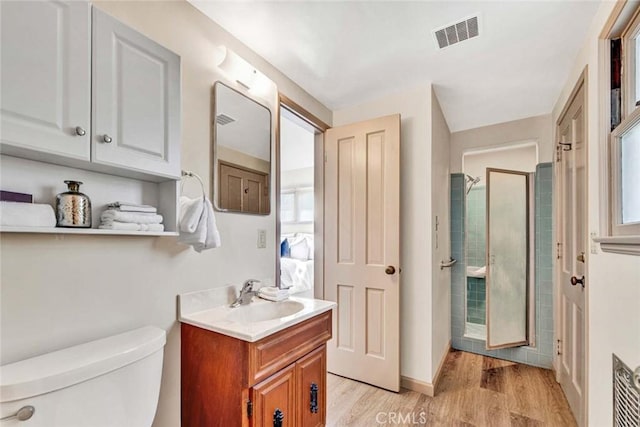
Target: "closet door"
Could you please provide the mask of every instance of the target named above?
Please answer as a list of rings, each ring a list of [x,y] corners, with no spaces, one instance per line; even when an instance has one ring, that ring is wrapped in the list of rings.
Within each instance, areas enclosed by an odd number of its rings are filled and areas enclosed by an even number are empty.
[[[179,56],[94,7],[93,14],[93,103],[92,162],[120,167],[170,178],[180,178],[180,60]]]
[[[90,4],[84,1],[1,1],[0,9],[1,68],[0,72],[2,152],[17,155],[38,152],[85,160],[89,160],[90,110]]]

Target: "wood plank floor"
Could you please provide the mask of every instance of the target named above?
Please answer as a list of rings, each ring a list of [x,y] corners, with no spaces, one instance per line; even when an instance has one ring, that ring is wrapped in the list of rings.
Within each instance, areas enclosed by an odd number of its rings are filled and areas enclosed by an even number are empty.
[[[435,398],[415,392],[404,390],[397,394],[344,378],[329,374],[328,379],[327,414],[327,426],[457,426],[461,427],[478,426],[532,426],[546,426],[571,427],[576,425],[565,397],[555,379],[552,371],[460,351],[452,350],[446,358]]]

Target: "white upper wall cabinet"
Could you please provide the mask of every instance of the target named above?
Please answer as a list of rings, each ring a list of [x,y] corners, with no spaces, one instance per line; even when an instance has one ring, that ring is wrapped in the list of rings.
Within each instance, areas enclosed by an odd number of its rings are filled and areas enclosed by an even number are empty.
[[[1,1],[0,6],[1,73],[1,117],[0,121],[3,152],[8,147],[20,150],[30,150],[77,159],[89,160],[90,110],[91,103],[90,94],[90,5],[86,2],[53,2]]]
[[[94,7],[93,12],[93,76],[93,123],[91,135],[92,161],[99,164],[122,166],[130,169],[172,177],[180,177],[180,109],[180,57],[146,37]]]

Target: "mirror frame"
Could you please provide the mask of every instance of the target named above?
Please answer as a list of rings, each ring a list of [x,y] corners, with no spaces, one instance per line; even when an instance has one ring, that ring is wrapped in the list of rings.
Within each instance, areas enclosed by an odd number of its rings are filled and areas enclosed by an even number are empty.
[[[211,149],[210,153],[211,165],[211,175],[208,182],[211,183],[210,196],[214,209],[219,212],[264,216],[269,216],[272,212],[274,207],[272,202],[273,190],[275,184],[272,185],[274,173],[274,131],[273,114],[270,107],[264,104],[219,80],[213,83],[211,101]],[[217,107],[216,96],[219,85],[223,86],[261,107],[266,109],[269,114],[269,161],[270,165],[269,178],[266,184],[268,187],[268,211],[264,213],[245,212],[223,208],[219,205],[219,188],[220,183],[218,161],[217,126],[216,120],[217,114]]]

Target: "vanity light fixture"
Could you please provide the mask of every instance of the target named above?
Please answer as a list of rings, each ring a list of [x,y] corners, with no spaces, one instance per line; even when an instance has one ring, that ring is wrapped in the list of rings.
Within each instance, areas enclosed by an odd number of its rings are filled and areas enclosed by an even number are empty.
[[[216,49],[215,55],[216,59],[216,65],[231,79],[246,89],[257,95],[265,95],[274,83],[244,59],[231,50],[224,46],[221,46]]]

